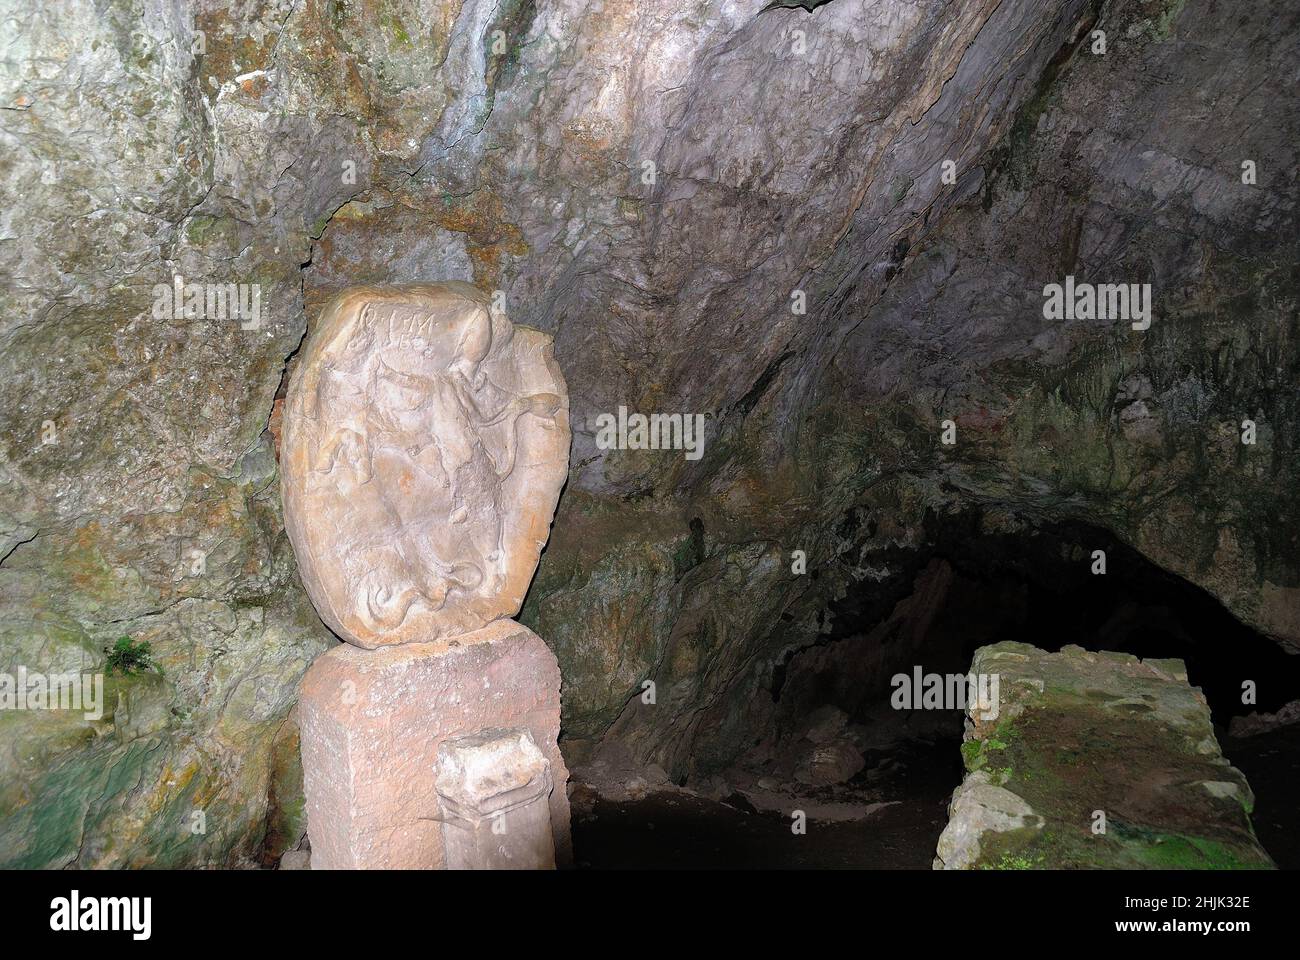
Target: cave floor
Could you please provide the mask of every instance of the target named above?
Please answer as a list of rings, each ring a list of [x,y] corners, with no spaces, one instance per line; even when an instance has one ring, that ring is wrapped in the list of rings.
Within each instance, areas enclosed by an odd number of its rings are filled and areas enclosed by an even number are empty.
[[[955,742],[912,743],[902,752],[867,754],[868,767],[846,787],[854,792],[865,815],[854,819],[817,819],[819,800],[842,800],[844,792],[814,791],[793,802],[809,808],[806,834],[794,834],[790,814],[756,808],[741,792],[720,801],[685,790],[660,790],[638,799],[614,800],[598,795],[589,785],[577,783],[572,796],[575,865],[580,869],[790,869],[811,868],[930,869],[939,835],[947,821],[946,807],[960,773],[954,773]]]
[[[793,834],[789,813],[757,808],[742,791],[720,800],[682,789],[659,789],[637,799],[610,799],[578,780],[572,794],[574,855],[577,869],[930,869],[939,835],[947,821],[947,805],[961,774],[953,764],[954,742],[945,738],[934,742],[919,741],[888,751],[867,753],[868,768],[835,792],[804,789],[803,797],[791,799],[791,808],[809,808],[806,834]],[[1252,821],[1260,841],[1280,869],[1300,869],[1300,830],[1295,819],[1300,806],[1300,728],[1299,724],[1242,739],[1219,734],[1226,755],[1246,776],[1257,798]],[[846,790],[865,814],[854,819],[817,817],[818,808],[843,807]]]

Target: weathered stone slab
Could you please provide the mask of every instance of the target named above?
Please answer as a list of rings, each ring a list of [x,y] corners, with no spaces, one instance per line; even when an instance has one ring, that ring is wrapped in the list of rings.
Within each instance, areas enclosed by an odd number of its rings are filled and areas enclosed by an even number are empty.
[[[553,863],[565,867],[570,861],[568,773],[557,746],[560,717],[560,676],[555,657],[537,635],[513,621],[499,620],[480,630],[449,640],[365,649],[342,644],[317,660],[303,679],[300,709],[305,789],[313,868],[440,868],[478,866],[549,866],[540,837],[554,841]],[[451,820],[470,823],[485,819],[488,832],[448,842]],[[492,834],[492,823],[504,824],[505,834]]]
[[[1227,869],[1271,868],[1274,864],[1256,840],[1249,818],[1254,799],[1244,776],[1222,756],[1204,696],[1189,683],[1181,660],[1140,660],[1128,654],[1086,651],[1073,645],[1053,654],[1022,643],[1004,642],[977,650],[971,671],[1000,676],[998,710],[968,709],[963,756],[968,774],[949,805],[950,820],[938,843],[935,869],[1140,868]]]

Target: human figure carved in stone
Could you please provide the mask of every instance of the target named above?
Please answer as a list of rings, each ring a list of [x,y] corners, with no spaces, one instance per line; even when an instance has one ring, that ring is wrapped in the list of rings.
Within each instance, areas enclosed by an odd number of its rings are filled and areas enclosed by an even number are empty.
[[[282,480],[287,526],[308,591],[325,621],[345,638],[366,647],[456,635],[517,612],[534,569],[566,473],[569,441],[567,393],[546,335],[512,325],[468,284],[444,284],[403,288],[359,288],[341,295],[324,311],[291,387],[285,412]]]

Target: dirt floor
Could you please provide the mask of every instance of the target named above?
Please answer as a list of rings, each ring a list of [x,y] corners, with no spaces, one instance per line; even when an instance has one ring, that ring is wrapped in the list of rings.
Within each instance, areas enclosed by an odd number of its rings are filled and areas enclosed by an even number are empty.
[[[947,821],[946,805],[962,773],[957,743],[947,739],[941,743],[916,743],[889,753],[867,754],[868,766],[846,786],[790,798],[790,811],[804,807],[810,811],[805,835],[794,834],[790,812],[760,810],[741,792],[720,801],[682,790],[659,790],[639,799],[613,801],[599,797],[591,788],[580,784],[572,796],[575,861],[580,869],[870,868],[877,869],[930,869],[938,837]],[[853,805],[866,814],[858,819],[841,819]],[[817,819],[818,809],[836,810],[836,819]]]

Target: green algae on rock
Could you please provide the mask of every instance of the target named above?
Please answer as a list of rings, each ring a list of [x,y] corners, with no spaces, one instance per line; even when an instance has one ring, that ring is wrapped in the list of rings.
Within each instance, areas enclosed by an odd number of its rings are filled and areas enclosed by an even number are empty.
[[[999,677],[997,709],[969,708],[962,754],[968,774],[953,796],[949,822],[939,840],[935,869],[1268,869],[1273,864],[1256,839],[1249,819],[1254,800],[1244,776],[1222,756],[1203,695],[1189,683],[1181,660],[1140,660],[1128,654],[1086,651],[1072,645],[1050,654],[1024,643],[1004,642],[978,649],[970,672]]]

